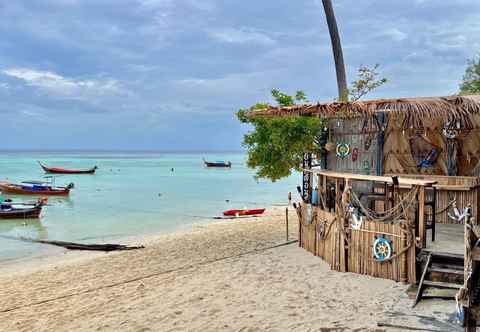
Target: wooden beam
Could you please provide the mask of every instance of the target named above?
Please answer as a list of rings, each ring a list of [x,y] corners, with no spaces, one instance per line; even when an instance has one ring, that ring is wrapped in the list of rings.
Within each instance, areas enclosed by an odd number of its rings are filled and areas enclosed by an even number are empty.
[[[425,213],[425,188],[422,186],[419,187],[418,202],[418,215],[419,229],[419,233],[421,248],[426,248],[426,234]]]
[[[309,172],[315,174],[324,175],[322,176],[338,179],[345,179],[363,181],[369,181],[382,182],[386,183],[393,184],[393,181],[391,177],[383,176],[379,176],[358,174],[338,172],[328,171],[323,170],[303,169],[304,172]],[[399,183],[401,187],[403,185],[408,186],[432,186],[437,183],[437,181],[431,180],[424,180],[408,178],[399,176]]]

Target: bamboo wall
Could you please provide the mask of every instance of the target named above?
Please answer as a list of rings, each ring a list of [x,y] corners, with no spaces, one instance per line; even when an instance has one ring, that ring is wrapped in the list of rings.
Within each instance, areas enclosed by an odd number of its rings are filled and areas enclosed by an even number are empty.
[[[300,246],[306,250],[321,258],[330,265],[331,269],[343,272],[350,272],[399,281],[403,271],[407,282],[412,284],[416,283],[415,267],[416,261],[414,242],[405,253],[389,261],[381,263],[374,259],[373,248],[375,237],[383,233],[388,233],[393,235],[382,235],[393,242],[394,255],[403,249],[401,238],[402,232],[399,225],[373,222],[364,222],[360,230],[348,230],[346,234],[340,230],[341,228],[335,218],[335,214],[324,211],[314,206],[311,223],[303,217],[300,223]],[[403,256],[406,256],[406,264],[402,266],[401,261]],[[306,207],[304,207],[301,215],[306,216]],[[345,235],[349,244],[345,247]]]
[[[437,213],[436,218],[436,223],[449,224],[463,224],[463,221],[461,222],[454,220],[448,216],[448,213],[453,214],[452,201],[456,200],[456,205],[460,212],[464,212],[462,210],[470,204],[472,208],[472,216],[474,216],[473,224],[478,224],[479,220],[480,190],[480,178],[476,177],[464,177],[460,176],[454,177],[445,176],[423,175],[416,175],[409,174],[400,176],[404,177],[437,181],[436,202],[436,209]],[[432,199],[431,191],[427,191],[426,197],[427,201]]]

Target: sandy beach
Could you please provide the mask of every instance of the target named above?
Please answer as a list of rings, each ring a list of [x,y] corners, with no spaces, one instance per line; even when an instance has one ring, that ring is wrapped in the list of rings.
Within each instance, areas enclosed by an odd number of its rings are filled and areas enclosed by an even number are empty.
[[[454,323],[454,302],[435,300],[422,301],[415,309],[411,309],[412,301],[406,294],[407,286],[390,281],[348,273],[333,272],[322,260],[299,248],[297,243],[285,244],[285,208],[276,207],[266,211],[266,217],[218,222],[167,235],[131,240],[130,243],[145,244],[145,249],[107,254],[99,253],[65,253],[61,258],[37,260],[35,264],[17,264],[0,268],[0,331],[296,331],[399,331],[403,329],[381,326],[385,324],[413,327],[436,331],[453,331],[462,329]],[[297,239],[297,219],[290,207],[290,240]]]

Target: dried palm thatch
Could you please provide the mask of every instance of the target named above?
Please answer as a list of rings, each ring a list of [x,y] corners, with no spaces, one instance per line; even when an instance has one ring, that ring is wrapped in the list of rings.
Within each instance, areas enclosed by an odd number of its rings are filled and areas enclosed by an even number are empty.
[[[378,113],[385,113],[393,115],[403,115],[404,119],[402,126],[404,128],[410,128],[421,127],[424,119],[429,119],[441,117],[446,121],[462,121],[462,128],[473,128],[471,116],[480,113],[480,95],[471,95],[469,96],[426,97],[368,100],[370,101],[359,101],[347,103],[335,102],[300,105],[296,105],[288,107],[272,107],[268,109],[258,110],[254,110],[247,113],[247,117],[282,117],[305,116],[316,116],[324,118],[353,117],[370,117]]]

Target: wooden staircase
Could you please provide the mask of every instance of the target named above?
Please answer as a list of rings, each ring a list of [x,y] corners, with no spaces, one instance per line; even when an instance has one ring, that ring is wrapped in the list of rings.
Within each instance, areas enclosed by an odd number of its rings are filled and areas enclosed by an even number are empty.
[[[423,252],[426,258],[426,260],[419,284],[414,304],[414,306],[423,299],[435,298],[446,299],[450,299],[454,300],[457,292],[463,286],[464,280],[464,256],[456,254],[435,252],[431,252],[424,250]]]

